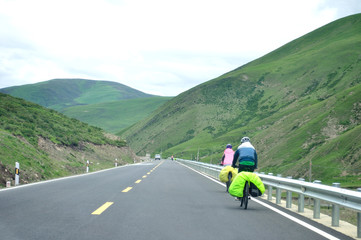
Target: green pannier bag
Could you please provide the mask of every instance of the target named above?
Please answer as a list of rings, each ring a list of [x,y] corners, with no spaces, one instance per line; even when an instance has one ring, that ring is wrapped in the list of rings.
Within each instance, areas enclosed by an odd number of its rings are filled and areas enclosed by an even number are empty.
[[[251,196],[255,196],[254,197],[262,195],[265,191],[265,189],[264,185],[262,181],[257,174],[256,174],[252,172],[241,172],[236,175],[229,188],[229,192],[231,196],[238,197],[243,197],[243,191],[246,181],[247,181],[250,186],[250,192]],[[259,191],[258,193],[255,188],[255,186]]]

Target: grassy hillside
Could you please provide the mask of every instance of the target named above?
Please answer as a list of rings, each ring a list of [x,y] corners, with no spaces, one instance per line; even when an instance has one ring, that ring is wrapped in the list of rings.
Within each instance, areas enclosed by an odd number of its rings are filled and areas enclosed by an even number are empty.
[[[99,81],[80,79],[55,79],[53,80],[32,84],[1,89],[0,92],[24,99],[61,112],[68,116],[101,128],[111,133],[116,133],[142,119],[157,108],[170,99],[170,97],[160,97],[144,93],[119,83],[107,81]]]
[[[125,141],[107,135],[99,128],[88,125],[77,120],[69,118],[57,112],[45,108],[36,104],[32,103],[0,93],[0,169],[1,173],[0,186],[5,186],[5,182],[13,177],[13,171],[16,161],[20,163],[22,183],[63,176],[84,172],[86,159],[97,163],[91,166],[92,170],[100,169],[113,166],[115,157],[122,159],[119,163],[133,162],[133,157],[131,152],[126,146]]]
[[[70,117],[76,118],[84,122],[86,122],[92,125],[100,127],[109,132],[114,134],[125,128],[126,128],[143,119],[156,109],[167,101],[171,99],[171,97],[152,97],[148,98],[142,98],[122,100],[111,102],[71,107],[64,109],[62,113]]]
[[[348,186],[361,186],[361,169],[359,157],[361,153],[361,127],[361,13],[331,23],[287,44],[280,48],[252,62],[212,80],[186,91],[168,102],[146,119],[140,122],[122,134],[128,141],[131,147],[140,154],[164,151],[163,156],[174,154],[178,157],[189,159],[196,157],[198,150],[202,161],[218,163],[226,144],[230,143],[238,147],[241,137],[246,135],[250,137],[259,154],[259,170],[309,179],[309,164],[312,160],[312,180],[320,179],[326,182],[339,181]]]
[[[12,87],[0,89],[0,92],[4,93],[27,100],[52,109],[59,111],[71,106],[92,104],[108,102],[125,99],[148,97],[154,96],[139,91],[119,83],[107,81],[98,81],[82,79],[54,79],[48,81],[32,84]]]
[[[93,127],[77,120],[68,118],[61,114],[53,110],[49,110],[36,104],[30,103],[18,98],[14,98],[8,95],[0,93],[0,128],[9,132],[16,136],[20,136],[27,140],[32,145],[36,147],[38,144],[38,136],[48,139],[57,144],[60,144],[68,146],[78,146],[81,141],[97,144],[113,144],[120,147],[126,145],[124,141],[117,140],[117,142],[106,137],[100,128]]]

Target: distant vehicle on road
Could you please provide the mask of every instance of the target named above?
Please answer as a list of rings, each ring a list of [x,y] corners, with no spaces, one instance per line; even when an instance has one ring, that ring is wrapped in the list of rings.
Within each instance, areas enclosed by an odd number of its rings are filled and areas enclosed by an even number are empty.
[[[161,160],[161,158],[160,154],[155,154],[155,160]]]

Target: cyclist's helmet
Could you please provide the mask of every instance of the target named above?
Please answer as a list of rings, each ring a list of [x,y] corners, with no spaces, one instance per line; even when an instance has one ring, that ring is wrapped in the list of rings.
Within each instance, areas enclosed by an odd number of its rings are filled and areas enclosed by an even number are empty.
[[[226,147],[227,148],[232,148],[232,145],[231,144],[227,144]]]
[[[250,141],[249,137],[244,137],[241,139],[241,143],[247,142],[251,142]]]

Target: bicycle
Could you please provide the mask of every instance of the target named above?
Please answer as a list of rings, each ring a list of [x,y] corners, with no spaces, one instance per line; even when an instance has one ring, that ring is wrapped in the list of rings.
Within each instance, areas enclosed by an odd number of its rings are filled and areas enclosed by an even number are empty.
[[[250,198],[250,193],[251,187],[248,182],[247,180],[245,183],[245,185],[243,191],[243,197],[239,198],[239,199],[241,202],[240,208],[241,207],[244,205],[244,209],[247,209],[248,205],[248,201]],[[249,172],[253,172],[254,170],[254,168],[251,168],[243,167],[243,170],[241,171]],[[240,165],[236,166],[239,170],[239,166]]]

